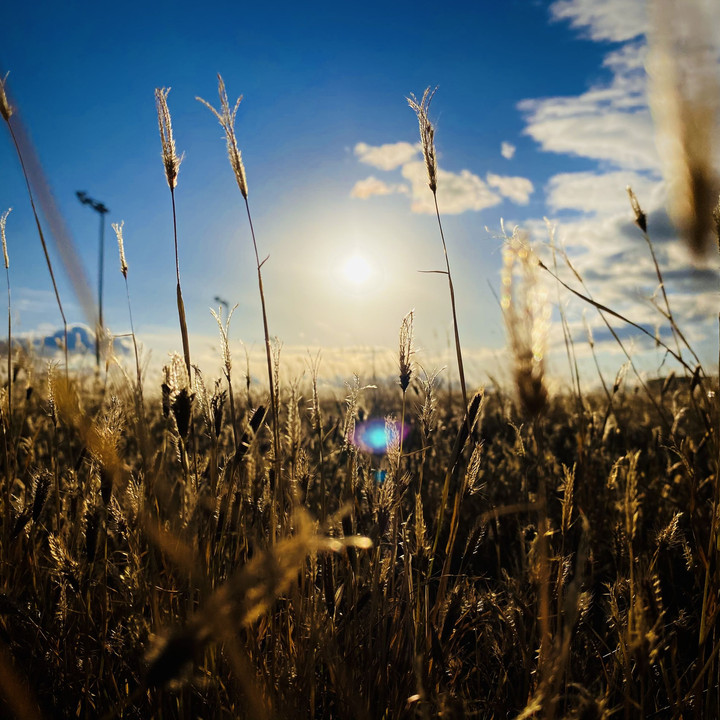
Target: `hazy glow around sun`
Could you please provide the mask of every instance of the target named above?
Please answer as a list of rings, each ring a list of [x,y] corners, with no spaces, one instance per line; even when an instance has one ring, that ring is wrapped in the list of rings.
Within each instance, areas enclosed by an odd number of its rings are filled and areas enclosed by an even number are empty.
[[[373,275],[373,268],[366,258],[358,254],[353,254],[344,261],[342,267],[342,271],[343,279],[357,287],[366,285]]]

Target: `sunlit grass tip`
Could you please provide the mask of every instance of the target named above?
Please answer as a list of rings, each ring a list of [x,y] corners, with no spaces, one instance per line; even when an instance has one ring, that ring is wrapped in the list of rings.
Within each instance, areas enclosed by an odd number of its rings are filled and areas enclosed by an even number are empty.
[[[14,109],[10,104],[6,92],[6,86],[7,78],[9,73],[7,73],[4,78],[0,80],[0,113],[5,121],[8,122],[14,111]]]
[[[417,115],[420,133],[422,149],[427,169],[430,189],[435,192],[437,188],[437,175],[438,173],[434,137],[435,129],[428,116],[428,111],[432,100],[437,88],[431,89],[429,86],[424,92],[420,101],[418,101],[415,95],[411,93],[410,97],[406,98],[409,105]]]
[[[158,117],[158,123],[161,139],[163,163],[168,184],[172,188],[177,187],[177,179],[180,165],[184,157],[184,153],[181,157],[177,155],[170,114],[167,102],[167,97],[171,88],[156,88],[155,93],[156,105]]]
[[[237,143],[235,132],[235,122],[237,111],[243,96],[239,96],[232,111],[230,108],[224,83],[222,77],[218,72],[218,92],[220,100],[221,111],[216,110],[212,105],[200,97],[195,98],[203,104],[214,114],[225,131],[228,157],[239,188],[244,198],[248,198],[248,190],[245,169],[240,150]]]
[[[126,260],[124,248],[123,230],[124,220],[119,223],[113,223],[112,228],[115,232],[118,244],[120,264],[120,269],[123,276],[127,279],[128,267]]]

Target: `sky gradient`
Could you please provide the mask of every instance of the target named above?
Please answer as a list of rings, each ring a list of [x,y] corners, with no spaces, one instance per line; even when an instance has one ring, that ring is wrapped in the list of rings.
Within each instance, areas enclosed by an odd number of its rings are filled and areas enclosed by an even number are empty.
[[[240,363],[243,343],[255,353],[263,346],[254,257],[244,206],[226,157],[222,128],[196,95],[217,106],[217,72],[223,75],[231,102],[242,93],[236,129],[247,172],[250,204],[261,257],[270,256],[263,269],[271,335],[280,337],[287,359],[320,348],[340,362],[357,347],[362,357],[391,362],[402,317],[414,308],[418,359],[429,365],[453,363],[447,352],[450,312],[445,278],[418,271],[442,269],[444,261],[418,140],[417,121],[404,98],[438,85],[430,114],[435,124],[440,172],[438,194],[458,300],[460,336],[476,384],[504,365],[505,332],[498,302],[502,256],[501,220],[527,228],[536,242],[547,241],[546,216],[596,299],[654,330],[661,317],[650,301],[658,286],[649,252],[634,222],[624,187],[631,183],[649,217],[649,227],[679,322],[706,361],[717,356],[717,261],[694,264],[666,214],[667,185],[647,97],[645,3],[641,0],[506,1],[493,3],[364,3],[361,7],[321,1],[310,6],[281,2],[265,7],[234,3],[128,2],[114,7],[76,2],[9,6],[0,31],[0,68],[9,73],[8,86],[94,291],[97,274],[98,217],[74,195],[80,189],[107,205],[105,292],[105,323],[117,334],[129,330],[125,292],[110,222],[123,222],[136,331],[157,361],[181,347],[176,308],[170,197],[161,162],[153,89],[167,86],[177,149],[184,154],[176,190],[180,268],[193,354],[209,374],[219,373],[218,330],[209,310],[218,296],[237,306],[231,326],[231,349]],[[5,127],[0,145],[0,210],[14,207],[7,224],[16,331],[54,331],[61,324],[14,150]],[[615,373],[625,359],[593,310],[562,294],[580,356],[588,357],[584,321],[592,325],[606,372]],[[640,337],[624,334],[644,368],[655,371],[664,356]],[[69,322],[86,321],[64,272],[57,274]],[[564,347],[556,311],[550,348]],[[562,376],[568,364],[557,352],[550,369]],[[697,0],[713,22],[720,19],[710,0]]]

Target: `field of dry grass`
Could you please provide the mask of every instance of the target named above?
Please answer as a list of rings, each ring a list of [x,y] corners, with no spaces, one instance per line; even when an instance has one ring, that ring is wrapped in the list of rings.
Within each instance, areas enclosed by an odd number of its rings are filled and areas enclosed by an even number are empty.
[[[259,238],[252,233],[266,344],[266,389],[249,387],[233,374],[228,321],[218,315],[225,377],[210,382],[192,362],[175,240],[180,353],[165,367],[161,387],[146,387],[138,357],[133,375],[80,376],[65,362],[40,367],[17,344],[8,355],[0,398],[0,715],[21,718],[499,718],[716,717],[720,711],[718,520],[720,428],[716,374],[700,366],[664,298],[671,339],[665,348],[680,368],[661,384],[617,380],[587,394],[578,383],[561,396],[547,389],[542,342],[551,318],[539,273],[555,274],[538,260],[520,231],[508,237],[501,285],[515,385],[470,396],[466,389],[451,270],[439,209],[437,219],[445,258],[461,392],[452,397],[414,363],[412,313],[399,321],[398,381],[378,389],[350,380],[344,403],[321,397],[317,390],[322,364],[316,360],[307,384],[282,384],[265,306]],[[220,78],[220,111],[213,110],[225,131],[229,156],[252,230],[245,172],[234,135],[234,117]],[[164,165],[174,211],[178,167],[166,90],[156,91]],[[409,104],[417,113],[431,192],[438,181],[428,93]],[[375,450],[362,441],[369,419],[379,419],[382,442]],[[629,210],[652,251],[640,204],[631,192]],[[606,318],[614,314],[576,285],[572,292]],[[1,93],[2,117],[12,132],[12,109]],[[129,274],[117,225],[125,281]]]
[[[23,717],[426,717],[508,717],[533,710],[545,717],[602,717],[619,710],[627,717],[714,714],[717,707],[715,494],[717,413],[702,398],[704,383],[671,382],[649,399],[623,388],[606,396],[550,398],[542,416],[528,421],[511,398],[499,392],[485,397],[467,442],[461,407],[412,377],[405,419],[411,429],[399,453],[399,420],[388,420],[389,452],[373,455],[350,442],[365,417],[400,416],[401,389],[352,389],[348,406],[301,398],[294,388],[280,388],[280,457],[275,459],[269,419],[256,397],[237,396],[233,424],[223,388],[186,387],[183,362],[177,357],[164,397],[153,392],[141,424],[131,384],[106,392],[92,381],[67,383],[59,367],[47,378],[18,365],[13,423],[3,411],[3,498],[1,627],[4,712]]]

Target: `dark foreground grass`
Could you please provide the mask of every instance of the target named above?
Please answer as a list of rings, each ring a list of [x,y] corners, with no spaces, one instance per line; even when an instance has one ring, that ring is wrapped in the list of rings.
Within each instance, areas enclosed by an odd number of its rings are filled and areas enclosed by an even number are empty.
[[[716,717],[718,712],[715,532],[712,515],[717,473],[714,432],[719,420],[701,382],[671,381],[652,398],[616,386],[609,406],[607,396],[552,398],[543,416],[526,425],[510,399],[499,392],[488,395],[462,454],[455,441],[467,431],[461,411],[414,378],[408,389],[405,423],[412,428],[399,455],[399,423],[388,421],[389,452],[374,456],[347,442],[361,419],[401,413],[400,389],[352,389],[350,404],[311,402],[309,411],[297,388],[281,388],[282,455],[276,463],[265,410],[248,408],[246,397],[235,397],[238,425],[235,443],[223,389],[182,386],[183,359],[177,357],[161,398],[147,402],[147,424],[141,424],[129,381],[105,393],[90,381],[68,384],[60,371],[46,379],[20,367],[14,385],[13,424],[3,412],[1,453],[4,507],[0,551],[0,713],[3,717],[246,718],[561,717]],[[540,564],[536,526],[539,486],[547,492],[547,562]],[[544,624],[538,616],[541,583],[549,588],[549,614]],[[451,473],[446,516],[437,518],[447,473]],[[183,414],[193,405],[196,448]],[[285,476],[286,495],[275,492],[277,466]]]

